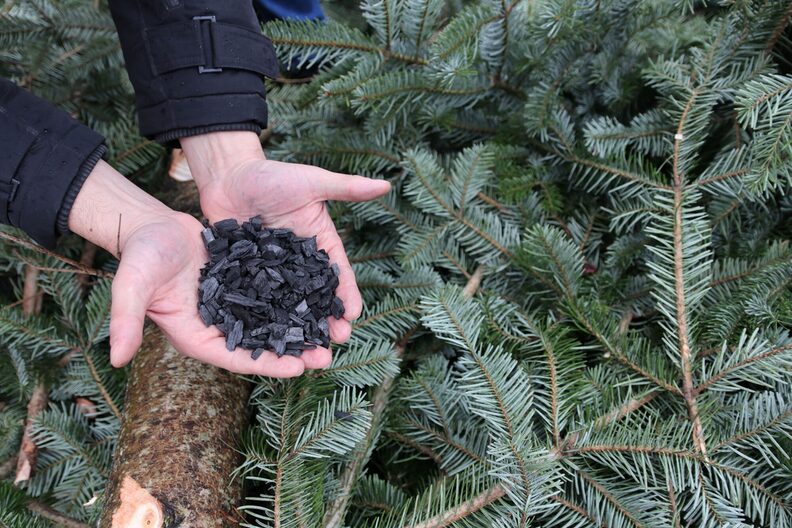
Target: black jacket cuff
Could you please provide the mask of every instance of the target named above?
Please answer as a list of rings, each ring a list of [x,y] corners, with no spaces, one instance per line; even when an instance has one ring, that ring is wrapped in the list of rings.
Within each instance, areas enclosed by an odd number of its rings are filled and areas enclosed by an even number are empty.
[[[104,142],[104,138],[51,104],[29,93],[8,81],[0,79],[0,221],[20,228],[41,245],[51,248],[55,246],[58,236],[62,231],[59,227],[63,213],[68,219],[68,211],[62,212],[64,204],[72,204],[77,191],[72,190],[75,180],[83,176],[89,165]]]
[[[267,126],[267,110],[264,77],[275,78],[278,74],[278,61],[271,41],[261,34],[259,23],[250,0],[193,0],[177,2],[110,0],[111,13],[118,29],[128,74],[135,90],[141,135],[172,146],[176,139],[210,127],[227,127],[218,130],[259,130]]]

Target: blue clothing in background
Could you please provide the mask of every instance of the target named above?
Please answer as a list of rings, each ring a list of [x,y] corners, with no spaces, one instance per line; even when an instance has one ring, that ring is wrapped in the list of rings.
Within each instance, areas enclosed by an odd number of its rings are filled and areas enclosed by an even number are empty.
[[[325,16],[319,0],[254,0],[254,4],[261,20],[266,21],[276,19],[309,20],[324,20]]]

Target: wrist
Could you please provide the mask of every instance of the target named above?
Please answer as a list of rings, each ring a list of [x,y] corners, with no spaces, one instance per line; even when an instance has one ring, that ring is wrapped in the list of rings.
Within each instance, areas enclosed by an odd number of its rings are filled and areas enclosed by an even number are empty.
[[[181,138],[180,142],[199,192],[207,186],[234,173],[237,168],[252,161],[266,160],[258,135],[248,131],[222,131]]]
[[[175,212],[139,188],[105,162],[100,160],[89,175],[78,194],[69,213],[68,224],[71,231],[101,247],[118,257],[134,232],[144,225],[169,219]]]

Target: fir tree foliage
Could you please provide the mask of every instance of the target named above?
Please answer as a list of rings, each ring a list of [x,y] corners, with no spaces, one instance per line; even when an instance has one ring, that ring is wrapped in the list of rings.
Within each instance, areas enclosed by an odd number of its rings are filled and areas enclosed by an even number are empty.
[[[333,385],[311,385],[308,395],[340,390],[349,380],[332,379],[334,368],[368,357],[377,366],[383,340],[401,357],[400,374],[366,378],[374,427],[359,446],[326,466],[324,525],[385,526],[791,526],[789,444],[792,426],[788,305],[792,262],[788,247],[789,138],[789,67],[777,51],[788,47],[789,6],[782,2],[695,3],[639,2],[393,2],[362,2],[359,20],[322,24],[275,22],[265,25],[284,62],[294,60],[320,67],[312,82],[276,84],[270,92],[277,154],[283,158],[391,180],[395,191],[379,201],[333,209],[349,228],[347,245],[368,303],[349,343],[350,359],[340,352],[324,378]],[[415,272],[428,279],[414,289],[404,286]],[[297,513],[280,509],[284,521]]]
[[[388,178],[394,192],[370,204],[331,204],[366,303],[348,344],[336,348],[331,367],[294,380],[258,380],[251,401],[254,418],[240,447],[245,460],[234,476],[246,481],[245,526],[414,527],[468,526],[659,527],[792,527],[792,412],[789,374],[792,363],[792,252],[790,248],[790,123],[789,2],[715,2],[527,0],[371,0],[360,4],[330,3],[331,13],[345,13],[324,23],[274,21],[264,26],[285,63],[319,67],[310,81],[281,79],[270,87],[272,155],[334,170]],[[107,281],[95,279],[86,295],[67,265],[10,246],[2,263],[18,299],[20,266],[32,262],[43,268],[41,283],[49,300],[42,316],[23,316],[15,306],[1,311],[3,357],[0,432],[15,447],[31,384],[52,375],[51,406],[36,422],[35,435],[43,447],[35,478],[24,491],[84,520],[91,514],[80,507],[105,476],[119,413],[123,376],[110,370],[105,356]],[[32,2],[2,11],[0,38],[16,47],[1,64],[20,80],[36,48],[46,65],[29,86],[43,91],[64,90],[59,75],[111,87],[120,55],[100,45],[107,33],[54,24],[52,14],[73,4]],[[120,128],[117,142],[134,148],[127,88],[119,84],[123,97],[110,102],[112,89],[95,89],[96,104],[74,103],[86,120]],[[30,525],[21,492],[3,483],[0,504],[11,526]],[[66,50],[90,42],[66,61],[95,61],[93,69],[59,68],[52,43]],[[82,6],[60,19],[108,21],[105,11]],[[130,154],[115,161],[133,173],[148,168],[146,155]],[[76,396],[95,403],[97,415],[85,416],[75,407]],[[55,370],[50,363],[73,351],[66,369]],[[29,53],[20,46],[22,35],[37,42]]]

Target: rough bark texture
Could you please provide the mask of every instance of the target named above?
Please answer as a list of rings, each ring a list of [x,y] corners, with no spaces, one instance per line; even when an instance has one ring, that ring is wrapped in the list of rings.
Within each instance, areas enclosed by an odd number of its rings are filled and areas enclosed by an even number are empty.
[[[240,461],[236,449],[238,436],[246,421],[246,404],[249,388],[245,381],[229,373],[182,356],[171,347],[157,330],[148,331],[142,347],[133,362],[127,390],[123,421],[113,466],[105,497],[105,506],[99,528],[163,527],[198,528],[236,526],[239,518],[234,509],[241,497],[241,482],[230,482],[230,474]]]

